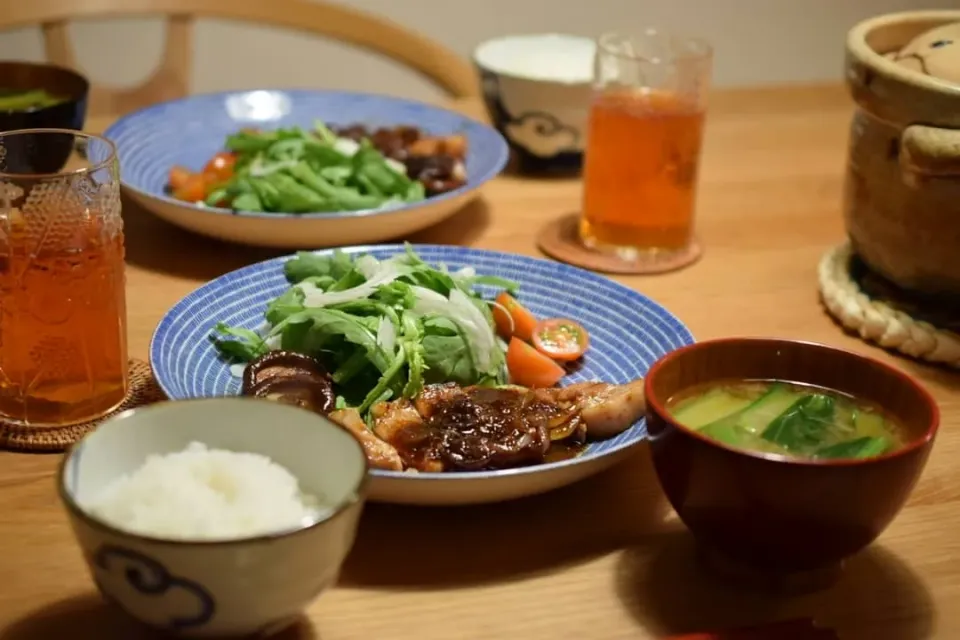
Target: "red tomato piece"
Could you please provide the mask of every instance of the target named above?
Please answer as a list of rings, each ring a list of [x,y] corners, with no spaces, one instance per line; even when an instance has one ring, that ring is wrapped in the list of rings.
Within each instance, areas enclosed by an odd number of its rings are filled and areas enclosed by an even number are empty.
[[[206,198],[208,183],[204,175],[200,174],[192,174],[188,179],[180,188],[174,189],[173,196],[179,200],[194,203],[203,201]]]
[[[527,387],[551,387],[556,385],[566,372],[561,366],[525,342],[516,337],[510,340],[506,356],[507,367],[511,381],[515,384]]]
[[[213,156],[204,168],[202,173],[206,176],[209,184],[221,184],[228,181],[233,177],[236,160],[236,155],[231,152],[220,152]]]
[[[530,341],[537,322],[536,317],[512,296],[508,292],[504,291],[497,296],[492,312],[498,333],[505,338],[510,338],[514,336],[526,341]]]

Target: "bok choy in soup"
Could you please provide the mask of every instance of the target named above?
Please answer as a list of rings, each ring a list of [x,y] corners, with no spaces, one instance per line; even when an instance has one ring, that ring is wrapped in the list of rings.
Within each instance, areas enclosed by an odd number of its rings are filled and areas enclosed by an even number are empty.
[[[900,427],[876,407],[844,394],[828,389],[779,381],[750,381],[714,382],[668,400],[668,409],[675,420],[685,426],[726,445],[750,451],[770,453],[807,459],[853,459],[875,457],[899,448],[904,444]]]
[[[64,102],[66,98],[52,94],[43,89],[22,90],[18,89],[7,89],[0,87],[0,111],[28,111],[52,106]]]

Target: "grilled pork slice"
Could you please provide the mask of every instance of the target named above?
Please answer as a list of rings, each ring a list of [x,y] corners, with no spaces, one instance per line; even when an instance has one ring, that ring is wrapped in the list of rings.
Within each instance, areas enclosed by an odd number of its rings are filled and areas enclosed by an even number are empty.
[[[468,471],[510,468],[542,462],[553,441],[582,441],[586,438],[609,438],[626,429],[642,416],[645,406],[641,379],[624,385],[595,382],[577,384],[565,388],[533,389],[511,386],[497,388],[465,387],[449,384],[427,386],[413,401],[402,400],[380,403],[373,407],[374,433],[383,441],[393,446],[405,467],[427,472],[448,471]]]
[[[328,418],[347,430],[358,439],[364,451],[370,467],[378,469],[399,471],[403,469],[403,463],[398,452],[393,446],[377,437],[367,427],[362,418],[356,409],[351,408],[332,411],[328,414]]]

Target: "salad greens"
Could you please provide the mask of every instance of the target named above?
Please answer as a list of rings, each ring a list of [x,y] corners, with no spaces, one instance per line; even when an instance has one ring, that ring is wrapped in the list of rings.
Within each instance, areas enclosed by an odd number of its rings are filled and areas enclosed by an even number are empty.
[[[337,406],[358,408],[363,415],[377,401],[416,396],[426,383],[454,382],[464,385],[497,385],[506,383],[505,346],[495,333],[490,304],[473,289],[479,283],[515,292],[517,284],[497,277],[479,276],[469,267],[455,272],[427,265],[408,245],[406,252],[381,261],[368,254],[353,257],[340,251],[325,255],[303,252],[285,263],[284,270],[291,287],[269,304],[265,312],[266,328],[261,332],[218,324],[212,338],[221,355],[235,362],[248,362],[276,347],[320,358],[331,373],[338,395]]]
[[[205,204],[230,208],[243,211],[296,213],[346,211],[380,208],[397,204],[424,200],[426,196],[423,183],[408,178],[404,164],[386,157],[367,140],[359,142],[337,136],[321,122],[317,122],[311,132],[297,127],[268,131],[242,130],[227,137],[225,148],[237,155],[231,180],[207,194]]]

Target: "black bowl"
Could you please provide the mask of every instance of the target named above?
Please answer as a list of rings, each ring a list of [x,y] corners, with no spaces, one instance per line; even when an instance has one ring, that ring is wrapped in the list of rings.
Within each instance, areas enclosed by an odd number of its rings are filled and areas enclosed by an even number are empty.
[[[81,75],[68,69],[51,65],[17,61],[0,61],[0,90],[7,91],[43,89],[66,100],[50,106],[26,110],[0,110],[0,133],[28,129],[52,129],[82,130],[84,124],[90,83]],[[0,167],[0,171],[15,174],[38,174],[58,172],[74,149],[75,137],[65,134],[38,136],[25,135],[7,139],[5,160]]]
[[[70,70],[52,65],[17,61],[0,61],[0,91],[33,90],[43,89],[54,95],[65,97],[64,101],[51,106],[27,110],[0,110],[0,131],[9,131],[21,129],[54,128],[81,130],[85,120],[89,83],[82,75]]]

